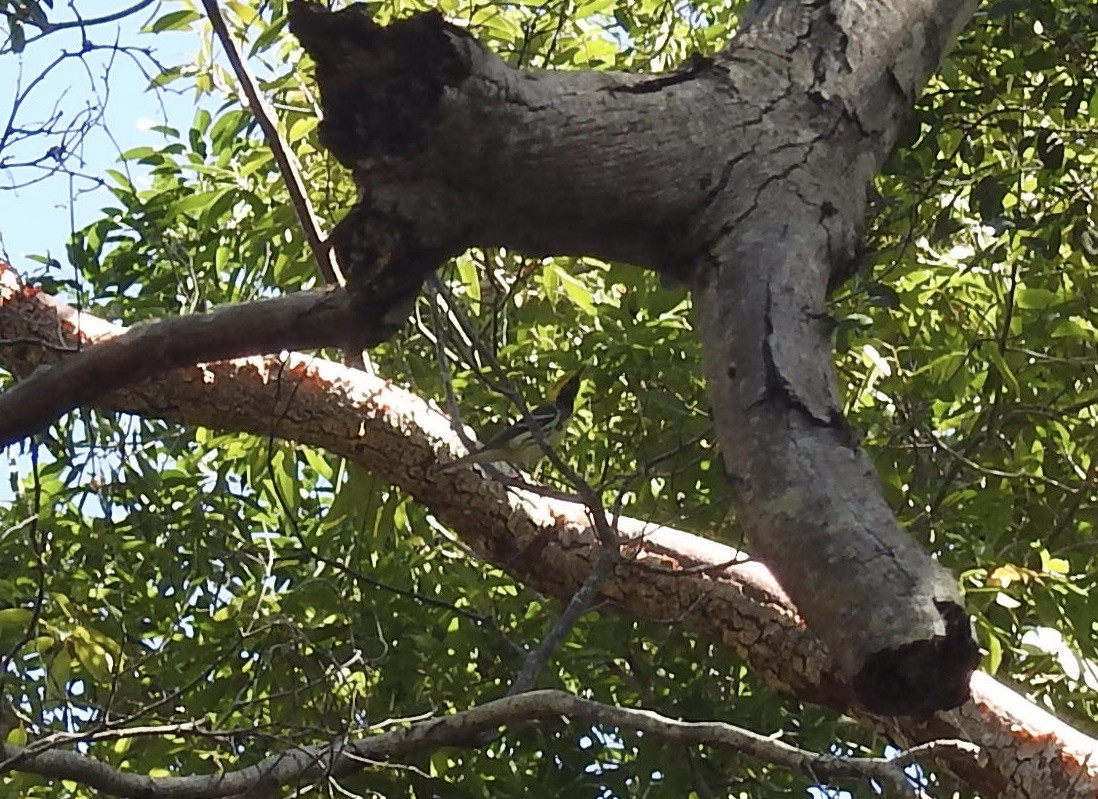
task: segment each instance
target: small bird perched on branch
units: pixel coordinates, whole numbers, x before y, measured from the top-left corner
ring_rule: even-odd
[[[544,453],[537,436],[531,431],[528,420],[538,428],[548,446],[553,446],[560,436],[573,412],[580,385],[580,379],[584,369],[580,368],[565,379],[557,382],[550,391],[547,402],[530,411],[528,419],[522,418],[508,425],[475,450],[466,455],[439,467],[438,471],[448,471],[465,464],[497,462],[502,461],[524,469],[529,469],[543,457]]]

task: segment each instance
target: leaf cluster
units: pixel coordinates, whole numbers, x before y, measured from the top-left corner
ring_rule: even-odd
[[[98,729],[107,717],[148,725],[198,722],[206,731],[86,743],[87,751],[113,764],[155,775],[206,772],[252,762],[291,743],[312,743],[402,717],[469,706],[500,695],[560,608],[471,557],[447,529],[398,491],[320,451],[269,439],[82,413],[62,421],[11,477],[15,498],[0,512],[0,561],[21,566],[0,578],[0,649],[12,656],[4,675],[8,741]],[[850,416],[874,457],[888,497],[904,525],[961,574],[993,669],[1022,682],[1068,718],[1095,718],[1098,606],[1094,599],[1098,402],[1098,211],[1095,207],[1098,23],[1091,3],[1065,1],[991,4],[930,88],[876,187],[866,268],[835,297],[837,368]],[[407,330],[373,354],[382,372],[445,405],[448,392],[457,399],[462,421],[482,431],[517,413],[506,390],[518,390],[532,405],[562,373],[588,365],[580,406],[560,453],[605,499],[636,515],[740,542],[709,420],[687,293],[634,268],[586,259],[532,259],[504,250],[477,250],[456,258],[440,275],[449,298],[420,304]],[[188,130],[162,129],[163,145],[124,152],[99,218],[72,238],[68,254],[92,309],[128,322],[315,286],[317,278],[272,159],[207,37],[193,60],[165,68],[153,84],[193,94],[196,112]],[[548,724],[515,729],[482,751],[445,750],[396,768],[374,768],[342,783],[346,790],[395,796],[564,796],[718,795],[764,797],[804,793],[797,778],[723,753],[673,751],[616,730]],[[845,722],[766,691],[724,652],[666,625],[639,623],[601,608],[583,618],[541,683],[687,718],[722,718],[820,750],[879,751],[882,743]],[[720,46],[737,24],[738,2],[438,3],[437,5],[514,64],[561,69],[661,69]],[[225,13],[247,48],[329,226],[353,200],[351,183],[315,140],[316,102],[299,53],[284,30],[282,3],[229,2]],[[23,796],[87,796],[87,790],[6,774],[0,786]],[[201,29],[193,7],[166,6],[145,34]],[[369,3],[381,21],[435,5],[394,0]]]

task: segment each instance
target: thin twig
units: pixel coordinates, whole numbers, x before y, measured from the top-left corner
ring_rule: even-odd
[[[327,284],[343,286],[345,282],[330,247],[320,232],[318,220],[305,190],[298,163],[278,129],[273,108],[262,94],[254,77],[247,67],[215,0],[202,0],[214,32],[223,47],[275,159],[289,192],[292,204],[321,274]]]
[[[532,421],[530,408],[519,392],[509,387],[505,391],[506,396],[519,410],[523,421],[533,434],[546,457],[573,487],[590,512],[593,527],[599,539],[606,548],[617,549],[618,539],[597,491],[566,463],[549,443],[540,427]],[[438,278],[431,277],[428,282],[446,302],[451,315],[463,329],[465,333],[474,343],[484,362],[498,375],[506,374],[494,353],[484,345],[477,336],[474,327],[446,286]]]
[[[536,647],[527,656],[519,673],[506,694],[511,696],[526,692],[532,686],[538,675],[556,650],[594,599],[602,584],[620,558],[617,549],[603,549],[598,559],[580,587],[575,593],[548,633]]]
[[[506,392],[509,398],[519,409],[524,420],[546,455],[576,492],[581,503],[586,507],[596,534],[603,547],[597,562],[543,640],[526,657],[523,666],[508,692],[512,697],[527,690],[593,600],[602,584],[620,558],[620,542],[617,530],[617,517],[610,521],[598,492],[561,458],[545,438],[540,428],[532,422],[529,408],[519,392],[512,390]],[[497,374],[504,374],[495,354],[483,344],[469,319],[437,276],[431,275],[427,283],[432,296],[431,308],[436,329],[435,336],[440,348],[438,355],[445,382],[449,382],[449,373],[442,349],[437,304],[438,297],[444,298],[452,318],[474,344],[483,361]],[[455,409],[451,408],[452,415],[457,419]]]
[[[41,39],[48,35],[61,30],[74,28],[78,27],[82,29],[121,20],[150,6],[158,0],[142,0],[129,7],[97,18],[87,19],[79,18],[62,22],[47,22],[38,35],[26,39],[23,43],[24,48],[28,45]],[[0,54],[6,54],[10,50],[2,50]]]

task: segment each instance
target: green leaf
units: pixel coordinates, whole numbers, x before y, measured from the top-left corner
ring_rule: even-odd
[[[1045,131],[1037,137],[1037,152],[1043,164],[1047,169],[1058,170],[1063,167],[1065,156],[1065,148],[1063,143],[1055,134]]]
[[[168,13],[154,20],[142,30],[157,33],[172,30],[189,30],[192,23],[202,18],[200,14],[195,11],[187,9]]]
[[[67,688],[71,675],[72,660],[66,646],[56,650],[49,659],[47,667],[46,693],[49,698],[55,700],[63,700],[67,694]]]
[[[592,316],[597,316],[597,309],[593,301],[591,293],[582,282],[560,267],[554,266],[550,268],[555,271],[566,296],[579,308]]]
[[[901,304],[901,300],[899,294],[892,288],[883,284],[872,282],[866,285],[867,292],[871,304],[879,307],[888,308],[898,308]]]
[[[290,127],[287,136],[288,141],[293,143],[306,138],[317,128],[318,119],[314,117],[304,117],[294,122]]]
[[[939,213],[931,235],[931,241],[937,244],[963,229],[963,225],[960,220],[956,219],[953,215],[950,209],[946,208]]]
[[[34,613],[32,609],[17,607],[0,609],[0,634],[10,630],[25,631],[29,623],[34,617]]]
[[[111,668],[112,664],[109,656],[102,648],[92,642],[75,637],[71,641],[72,652],[80,663],[95,682],[101,685],[110,685],[112,676]]]
[[[159,152],[155,149],[149,146],[139,146],[125,151],[119,155],[119,160],[124,161],[139,161],[143,159],[147,159],[153,156],[159,156]]]
[[[481,299],[481,290],[479,273],[476,265],[472,259],[468,257],[461,257],[456,260],[456,264],[459,278],[466,294],[473,303],[479,303]]]
[[[149,83],[149,88],[153,89],[165,86],[183,77],[185,71],[183,67],[179,66],[173,66],[164,68],[151,79]]]
[[[1005,360],[997,345],[991,342],[987,342],[982,348],[982,352],[992,364],[1010,389],[1014,396],[1020,396],[1020,385],[1016,376]]]
[[[1044,289],[1036,288],[1020,288],[1015,295],[1015,302],[1018,307],[1024,309],[1043,309],[1055,304],[1061,303],[1061,298],[1055,292]]]
[[[993,675],[997,674],[1002,664],[1003,654],[1003,647],[1001,642],[998,637],[992,634],[988,634],[985,639],[985,643],[988,649],[988,655],[984,662],[984,667],[989,674]]]
[[[169,218],[199,211],[204,211],[228,193],[231,189],[219,189],[185,196],[173,203],[169,208],[166,214]]]

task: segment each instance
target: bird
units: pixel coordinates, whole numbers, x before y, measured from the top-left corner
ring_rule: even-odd
[[[525,416],[509,424],[472,452],[440,466],[438,471],[449,471],[467,464],[498,462],[502,461],[524,469],[529,469],[545,454],[536,435],[532,433]],[[547,402],[530,411],[528,419],[540,429],[547,445],[552,447],[560,436],[573,412],[584,368],[581,367],[556,384],[550,391]]]

